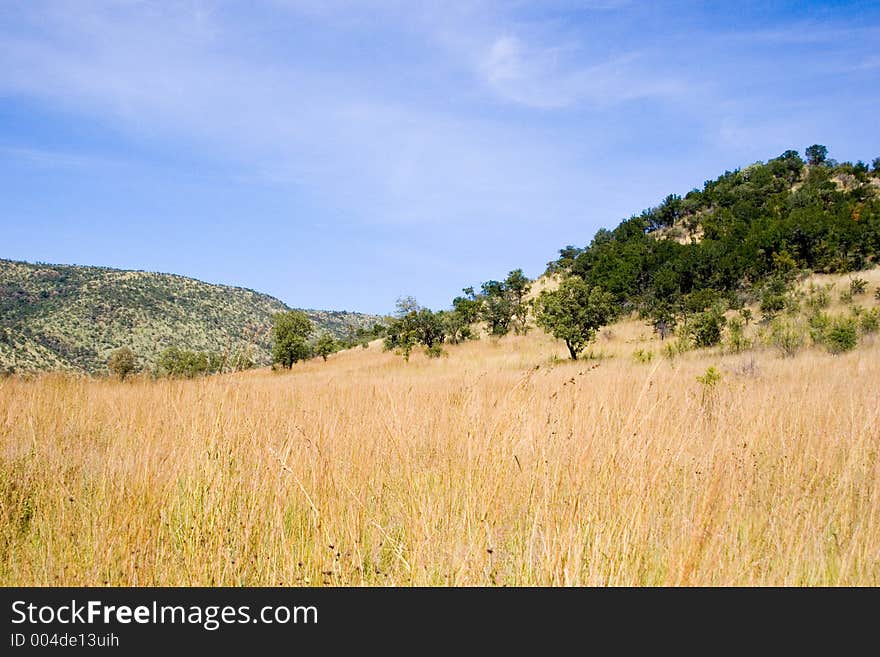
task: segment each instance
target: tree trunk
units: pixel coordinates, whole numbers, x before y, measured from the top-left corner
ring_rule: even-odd
[[[572,360],[577,360],[578,358],[578,354],[571,342],[567,341],[566,340],[566,345],[569,351]]]

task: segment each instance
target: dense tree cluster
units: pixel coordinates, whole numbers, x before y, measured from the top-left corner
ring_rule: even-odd
[[[623,310],[639,310],[651,317],[657,330],[665,334],[678,317],[710,311],[719,301],[737,307],[747,295],[763,295],[770,311],[780,303],[779,285],[798,271],[847,272],[875,264],[880,248],[880,200],[878,186],[880,158],[874,161],[872,171],[862,162],[839,164],[827,158],[827,147],[814,145],[807,149],[808,164],[794,151],[787,151],[778,158],[725,174],[682,197],[670,194],[661,204],[627,220],[612,230],[601,229],[587,248],[565,247],[557,260],[549,264],[548,272],[574,275],[611,293]],[[712,316],[701,316],[700,341],[710,340],[715,333]]]
[[[158,371],[160,375],[178,378],[192,378],[221,372],[223,364],[223,358],[219,353],[193,351],[176,347],[169,347],[160,354],[158,361]]]
[[[479,333],[473,325],[483,322],[489,335],[500,336],[508,334],[511,330],[518,334],[525,334],[529,327],[528,322],[530,304],[528,298],[532,283],[519,268],[510,272],[504,281],[491,280],[483,283],[478,294],[473,287],[463,288],[463,295],[453,299],[451,310],[434,311],[421,307],[411,296],[399,299],[396,313],[385,330],[384,347],[389,350],[397,350],[408,360],[414,347],[421,344],[429,356],[436,357],[443,354],[442,344],[447,343],[455,344],[478,337]]]

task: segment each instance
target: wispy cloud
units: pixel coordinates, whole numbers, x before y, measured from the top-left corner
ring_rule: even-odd
[[[47,168],[80,169],[98,167],[118,167],[124,165],[121,161],[108,158],[103,158],[79,153],[26,147],[0,146],[0,155],[11,160],[15,160],[30,165]]]
[[[582,102],[597,105],[610,105],[646,97],[673,97],[688,88],[685,82],[668,76],[641,71],[638,67],[641,57],[639,53],[629,53],[590,65],[574,62],[577,48],[556,46],[536,47],[525,43],[519,38],[505,35],[496,39],[489,47],[483,66],[487,82],[499,95],[508,100],[528,106],[547,109],[568,107]]]
[[[126,12],[115,12],[116,5],[95,3],[86,11],[65,11],[55,4],[28,13],[34,32],[0,42],[0,89],[37,96],[80,113],[95,115],[138,137],[179,139],[240,163],[243,177],[256,176],[273,183],[300,185],[326,195],[329,203],[371,203],[371,220],[446,223],[469,220],[475,215],[498,216],[497,208],[507,208],[505,220],[534,216],[542,195],[561,193],[564,182],[578,175],[576,165],[554,145],[504,123],[453,114],[437,100],[412,102],[404,89],[370,79],[370,71],[358,68],[315,71],[294,55],[282,65],[259,48],[250,47],[229,21],[207,11],[203,3],[195,3],[185,10],[131,3]],[[558,107],[587,98],[594,101],[618,100],[640,92],[617,88],[615,68],[627,63],[611,63],[580,72],[555,67],[553,49],[526,50],[520,41],[499,41],[488,74],[501,95],[533,107]]]

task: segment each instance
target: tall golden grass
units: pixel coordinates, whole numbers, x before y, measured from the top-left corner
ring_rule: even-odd
[[[190,381],[138,380],[123,383],[53,375],[0,379],[0,585],[880,585],[880,346],[871,343],[838,358],[812,349],[786,361],[767,350],[732,357],[703,351],[641,364],[628,357],[634,344],[650,345],[643,325],[633,323],[607,329],[596,345],[608,358],[566,363],[560,345],[539,333],[450,347],[448,357],[432,360],[416,354],[409,364],[375,345],[296,366],[291,373],[256,372]],[[696,380],[712,364],[723,374],[716,386]]]

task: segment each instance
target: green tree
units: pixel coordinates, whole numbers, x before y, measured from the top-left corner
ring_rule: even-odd
[[[429,309],[425,308],[421,308],[416,315],[415,320],[416,333],[418,342],[430,349],[436,345],[444,342],[446,337],[442,312],[435,313]]]
[[[481,319],[486,322],[490,333],[496,336],[502,336],[508,334],[513,316],[513,309],[505,282],[490,280],[482,284],[481,291],[482,300]]]
[[[317,355],[322,357],[326,363],[328,356],[337,351],[337,342],[334,338],[328,331],[321,332],[321,334],[315,344],[314,350]]]
[[[454,311],[459,315],[461,320],[468,324],[479,322],[482,305],[482,300],[475,294],[473,286],[462,289],[463,295],[454,298],[452,303]]]
[[[410,296],[404,296],[397,299],[395,316],[399,317],[403,317],[411,312],[420,310],[420,306],[414,297]]]
[[[107,366],[110,372],[121,380],[125,380],[125,378],[135,371],[136,365],[135,355],[129,347],[122,347],[112,352],[108,360]]]
[[[455,309],[453,310],[439,313],[443,326],[443,330],[450,343],[457,344],[474,337],[470,322],[468,322],[464,314]]]
[[[398,301],[398,310],[394,319],[390,322],[385,334],[384,346],[386,350],[398,349],[408,362],[412,350],[417,344],[422,344],[430,355],[440,354],[439,345],[446,340],[446,313],[442,312],[435,313],[429,309],[420,307],[416,301],[410,297],[406,297]]]
[[[529,278],[524,275],[522,269],[517,269],[510,272],[504,283],[504,287],[510,303],[511,321],[514,327],[515,332],[520,335],[526,335],[528,328],[528,303],[526,298],[531,288],[531,282]]]
[[[572,245],[568,245],[559,251],[559,258],[548,263],[546,273],[551,275],[568,271],[574,263],[576,258],[583,252],[583,249]]]
[[[805,153],[810,165],[816,166],[824,164],[827,158],[828,150],[826,146],[817,144],[815,144],[806,148]]]
[[[307,315],[301,311],[292,310],[274,314],[273,319],[272,335],[273,345],[272,350],[273,362],[279,364],[286,369],[290,369],[294,363],[309,357],[311,351],[307,340],[313,329],[312,324]]]
[[[598,286],[591,286],[578,276],[569,276],[562,281],[558,289],[553,291],[542,291],[536,303],[538,325],[555,337],[564,341],[572,359],[577,360],[578,356],[594,338],[598,330],[613,319],[615,312],[613,296]]]
[[[675,328],[676,322],[675,314],[670,304],[662,302],[656,302],[651,305],[647,311],[653,331],[659,335],[661,340],[665,340],[671,331]]]

